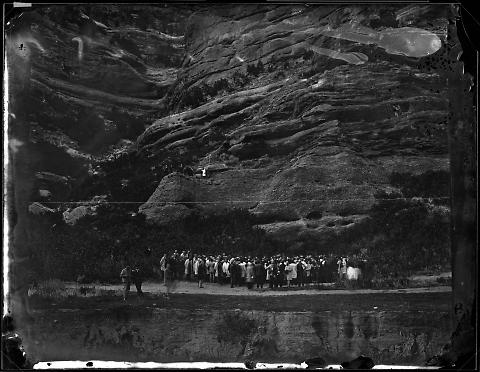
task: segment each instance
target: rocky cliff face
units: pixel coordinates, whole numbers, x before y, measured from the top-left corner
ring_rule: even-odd
[[[410,9],[410,19],[401,18],[407,7],[375,7],[240,6],[216,8],[209,12],[197,11],[188,19],[185,32],[186,57],[179,71],[177,80],[166,97],[171,114],[156,121],[137,139],[140,150],[155,153],[188,153],[193,168],[207,168],[207,178],[175,173],[163,178],[153,195],[140,209],[151,221],[163,224],[194,212],[211,213],[223,208],[244,208],[260,218],[260,227],[279,239],[295,242],[318,238],[330,231],[339,234],[366,220],[380,193],[400,198],[405,196],[401,187],[392,183],[392,175],[420,178],[426,173],[441,174],[449,169],[446,131],[448,108],[446,78],[432,68],[433,59],[444,52],[441,48],[436,54],[413,57],[406,52],[375,44],[376,37],[400,26],[421,28],[436,35],[445,48],[447,20],[446,8]],[[352,41],[352,27],[344,28],[354,22],[358,42]],[[362,40],[368,30],[369,40]]]
[[[41,159],[31,166],[37,182],[34,192],[38,200],[72,200],[71,188],[112,174],[104,171],[117,153],[124,153],[125,162],[140,161],[149,197],[138,196],[139,210],[154,224],[167,225],[192,214],[206,215],[239,207],[258,217],[258,226],[275,239],[301,244],[319,239],[327,232],[340,235],[365,224],[381,195],[396,198],[418,196],[435,198],[430,204],[448,199],[448,187],[434,183],[449,172],[447,144],[448,86],[445,76],[435,68],[446,63],[449,9],[444,6],[352,6],[252,5],[195,7],[179,6],[110,6],[48,7],[31,12],[11,35],[9,61],[14,83],[12,101],[17,98],[25,79],[16,78],[25,70],[30,71],[27,121],[30,154],[38,154]],[[153,169],[169,159],[179,159],[176,166],[157,174]],[[419,185],[427,179],[428,187],[409,194],[404,181]],[[107,190],[95,190],[85,198],[105,193],[110,201],[124,201]],[[31,49],[22,55],[14,48],[21,42]],[[113,181],[119,184],[128,183],[131,173]],[[206,169],[206,178],[197,172]]]
[[[9,22],[7,33],[7,51],[10,80],[11,126],[12,137],[28,144],[28,158],[38,158],[30,164],[32,173],[39,172],[35,178],[36,189],[33,198],[39,198],[38,189],[46,189],[51,192],[51,200],[68,200],[72,198],[71,189],[93,175],[92,165],[115,153],[127,151],[141,132],[163,112],[163,99],[168,89],[176,80],[177,71],[184,54],[183,26],[190,10],[181,8],[133,6],[50,6],[27,11]]]

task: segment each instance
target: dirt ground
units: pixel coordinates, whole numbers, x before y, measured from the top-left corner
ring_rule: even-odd
[[[449,312],[451,307],[451,294],[446,292],[439,292],[435,293],[389,293],[367,294],[358,296],[346,295],[321,295],[313,296],[293,295],[288,297],[280,296],[263,297],[184,294],[173,294],[168,297],[148,294],[141,298],[132,293],[125,303],[120,296],[110,295],[95,297],[76,297],[56,300],[34,297],[30,299],[30,309],[42,311],[46,310],[72,312],[84,310],[110,311],[115,309],[128,308],[140,316],[142,312],[150,312],[156,308],[162,308],[192,310],[252,310],[282,312],[298,312],[351,311],[396,312],[408,311],[429,312]]]
[[[179,281],[170,282],[167,286],[160,282],[147,281],[141,286],[145,296],[138,296],[134,285],[132,285],[126,302],[122,299],[123,285],[98,283],[80,284],[73,282],[66,282],[60,296],[44,296],[34,290],[30,292],[28,299],[30,309],[44,310],[49,309],[57,309],[63,311],[78,311],[83,309],[110,310],[129,307],[134,312],[150,311],[156,308],[185,309],[196,310],[200,309],[223,310],[227,309],[281,311],[336,311],[340,310],[353,311],[450,311],[452,287],[444,285],[436,285],[401,289],[333,289],[334,283],[324,284],[322,290],[313,286],[271,289],[266,284],[262,290],[254,288],[250,290],[245,286],[230,288],[230,284],[204,283],[203,288],[199,288],[197,282]],[[431,276],[427,278],[418,278],[423,282],[427,281],[433,283]]]
[[[244,287],[232,289],[227,285],[206,284],[204,288],[197,288],[196,283],[180,282],[171,287],[166,287],[161,283],[146,282],[144,287],[145,293],[139,297],[133,287],[126,302],[122,299],[121,285],[99,285],[90,293],[81,294],[76,288],[72,295],[62,296],[57,298],[45,297],[35,294],[28,296],[29,318],[21,320],[21,324],[30,324],[33,329],[38,328],[42,319],[45,329],[54,332],[69,328],[74,323],[84,327],[83,319],[88,319],[92,322],[102,322],[102,319],[111,319],[113,323],[144,324],[146,328],[159,327],[158,319],[169,319],[165,326],[165,334],[177,334],[183,330],[188,319],[203,322],[214,314],[246,314],[250,317],[268,317],[274,313],[281,318],[302,319],[307,316],[309,327],[314,319],[339,319],[350,316],[360,319],[377,319],[380,324],[392,320],[401,321],[400,336],[395,333],[394,337],[404,337],[401,332],[406,329],[412,329],[416,332],[425,332],[448,322],[451,312],[451,287],[412,288],[403,290],[279,290],[249,290]],[[69,339],[70,334],[77,335],[79,331],[55,334],[57,337]],[[112,349],[112,355],[118,354],[118,349]],[[297,329],[301,334],[306,329]],[[334,331],[332,338],[338,337]],[[43,329],[39,334],[46,334]],[[77,286],[74,282],[69,286]]]
[[[138,296],[134,288],[130,293],[125,303],[122,298],[121,285],[103,285],[92,293],[55,298],[45,298],[38,295],[29,296],[30,309],[64,309],[64,311],[78,311],[84,309],[106,310],[110,309],[128,307],[140,312],[147,311],[157,308],[171,308],[196,310],[201,309],[221,310],[230,309],[276,311],[361,311],[450,311],[451,287],[416,288],[392,290],[282,290],[249,290],[243,287],[233,289],[229,287],[216,284],[208,284],[203,288],[198,288],[195,283],[181,282],[174,286],[168,288],[169,292],[166,296],[167,287],[160,283],[148,283],[144,284],[144,296]]]
[[[231,288],[228,284],[221,285],[216,283],[204,283],[203,288],[199,288],[197,282],[178,281],[174,281],[167,284],[156,282],[146,282],[142,284],[142,291],[146,293],[155,294],[175,293],[178,294],[201,294],[216,295],[239,296],[269,296],[312,295],[331,295],[340,294],[349,295],[391,293],[426,293],[451,292],[451,286],[440,286],[397,289],[385,289],[381,290],[373,289],[317,289],[311,286],[286,288],[270,289],[265,284],[263,289],[254,288],[250,290],[245,286]],[[90,289],[94,288],[99,290],[121,292],[123,287],[122,284],[88,284],[80,285],[71,282],[65,284],[67,288],[72,289],[82,287]],[[133,284],[130,292],[137,292]],[[333,283],[327,284],[323,287],[333,286]]]

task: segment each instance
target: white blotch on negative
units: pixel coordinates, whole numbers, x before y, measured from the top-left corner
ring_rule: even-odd
[[[79,37],[75,37],[71,39],[73,40],[72,41],[78,42],[78,59],[81,61],[83,57],[83,40]]]
[[[244,363],[221,363],[199,362],[186,362],[168,363],[146,362],[135,362],[99,361],[95,360],[90,362],[92,363],[92,368],[103,369],[133,369],[137,368],[146,369],[210,369],[214,368],[247,369]],[[40,362],[34,365],[32,369],[85,369],[87,361],[52,361],[50,362]],[[307,369],[308,365],[305,363],[298,364],[286,363],[255,363],[255,369]],[[387,369],[438,369],[438,367],[410,366],[408,365],[403,366],[389,365],[377,365],[372,368],[384,370]],[[322,369],[340,370],[343,369],[341,365],[329,365]]]
[[[3,102],[4,106],[3,117],[4,121],[3,130],[3,170],[4,168],[3,177],[3,208],[4,216],[7,216],[10,197],[7,192],[8,182],[7,176],[8,172],[9,158],[8,150],[9,144],[8,138],[9,116],[8,112],[9,106],[9,73],[7,59],[7,52],[4,55],[4,91]],[[3,297],[3,314],[7,314],[9,310],[9,279],[10,275],[9,270],[9,218],[3,218]],[[13,113],[9,114],[15,118]]]
[[[17,153],[20,146],[21,146],[25,143],[17,139],[13,138],[9,140],[9,146],[10,150],[14,153]]]
[[[325,79],[319,79],[319,80],[316,84],[312,85],[312,89],[313,88],[315,89],[320,87],[324,85],[325,83]]]
[[[442,45],[440,38],[436,37],[437,38],[433,38],[431,42],[431,46],[432,52],[429,54],[432,54],[440,49]]]

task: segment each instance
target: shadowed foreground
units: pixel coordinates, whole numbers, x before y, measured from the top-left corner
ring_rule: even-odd
[[[429,357],[440,352],[450,335],[450,293],[389,293],[354,295],[321,295],[257,296],[189,295],[172,293],[168,299],[161,295],[146,294],[144,298],[131,297],[127,303],[122,303],[115,294],[98,297],[74,297],[54,300],[30,296],[31,319],[19,322],[23,326],[18,332],[24,336],[25,349],[32,362],[55,360],[109,360],[137,362],[155,361],[164,363],[185,361],[240,362],[246,361],[298,363],[315,356],[321,356],[330,364],[337,364],[362,354],[370,356],[377,364],[406,364],[423,365]]]

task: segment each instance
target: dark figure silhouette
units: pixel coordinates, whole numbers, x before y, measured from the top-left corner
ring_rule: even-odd
[[[362,356],[360,356],[348,362],[345,362],[341,363],[342,368],[347,369],[357,369],[355,370],[362,369],[372,369],[375,365],[372,359],[368,357]]]
[[[141,288],[143,282],[143,278],[142,271],[139,267],[135,267],[131,272],[131,279],[135,286],[137,291],[138,296],[143,296],[144,294]]]

